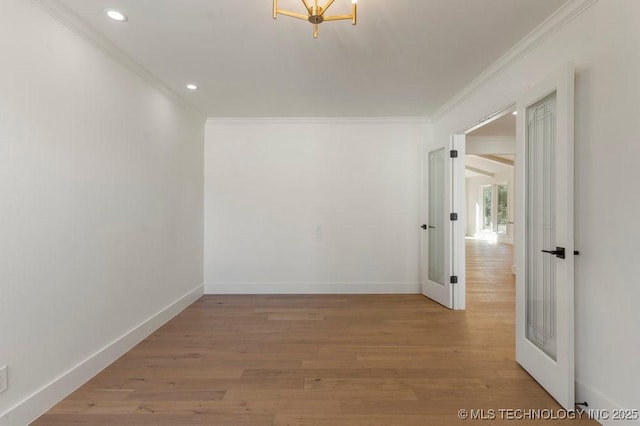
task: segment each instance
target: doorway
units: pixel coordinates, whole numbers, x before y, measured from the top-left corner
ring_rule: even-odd
[[[510,113],[516,117],[514,176],[516,190],[512,196],[518,200],[512,203],[504,193],[508,188],[504,177],[493,181],[498,175],[486,167],[467,170],[490,180],[476,188],[470,184],[468,197],[472,203],[475,194],[479,197],[470,209],[469,222],[475,221],[474,235],[494,235],[497,244],[501,232],[509,233],[508,204],[516,204],[515,249],[515,320],[516,361],[530,374],[567,410],[574,409],[574,298],[574,257],[579,254],[574,248],[573,235],[573,145],[574,67],[568,64],[529,88],[516,101],[517,110]],[[506,108],[502,113],[491,116],[486,122],[466,131],[462,139],[466,152],[482,159],[504,164],[511,156],[491,154],[483,149],[491,146],[491,140],[487,140],[481,151],[473,152],[471,142],[466,143],[466,137],[481,136],[502,122],[507,123],[509,112]],[[497,254],[491,253],[488,258],[493,260]],[[505,214],[508,222],[504,227]],[[494,138],[492,134],[483,136]]]
[[[499,274],[495,269],[497,264],[505,265],[506,272],[515,273],[513,249],[515,226],[515,162],[516,140],[516,117],[514,108],[510,108],[499,114],[487,123],[468,132],[465,139],[465,205],[466,209],[465,244],[468,254],[465,267],[467,274],[487,276],[492,271]],[[497,261],[478,263],[480,257],[493,259]],[[479,270],[482,264],[486,265],[487,272]],[[467,283],[472,286],[475,281],[468,279]],[[469,270],[472,262],[474,271]],[[469,286],[466,291],[474,291]]]
[[[514,163],[515,187],[510,201],[508,179],[486,183],[476,192],[478,200],[471,210],[477,212],[474,236],[479,232],[495,236],[495,240],[508,239],[512,224],[515,243],[515,302],[516,360],[567,410],[574,409],[574,258],[580,253],[574,249],[574,186],[573,129],[575,70],[572,64],[566,64],[557,71],[525,89],[514,105],[489,116],[468,130],[452,134],[449,141],[439,137],[424,145],[424,151],[430,155],[437,149],[449,150],[449,158],[445,162],[438,180],[428,178],[432,167],[423,154],[423,175],[426,179],[424,204],[430,207],[433,182],[442,182],[445,202],[437,207],[450,217],[445,222],[444,270],[451,274],[449,280],[435,286],[426,278],[430,260],[427,256],[429,236],[423,232],[423,265],[421,271],[422,291],[424,295],[452,309],[464,310],[466,306],[466,243],[461,224],[467,220],[466,171],[488,178],[495,178],[498,173],[479,168],[465,170],[466,153],[499,164]],[[492,150],[490,141],[485,141],[481,151],[473,151],[466,139],[488,130],[506,120],[509,114],[516,116],[515,161],[511,150]],[[509,205],[515,204],[515,223],[509,220]],[[421,228],[429,232],[428,218]]]

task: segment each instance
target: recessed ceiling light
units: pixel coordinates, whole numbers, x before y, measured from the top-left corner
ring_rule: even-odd
[[[127,16],[120,12],[116,10],[112,9],[107,9],[105,12],[109,18],[110,18],[115,21],[120,22],[125,22],[128,20]]]
[[[195,91],[196,90],[198,90],[198,86],[194,84],[188,84],[186,85],[187,89]]]
[[[519,112],[515,111],[511,114],[513,115],[517,115],[518,113]]]

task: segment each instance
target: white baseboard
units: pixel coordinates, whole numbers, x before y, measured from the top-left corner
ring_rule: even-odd
[[[613,415],[616,410],[627,409],[634,409],[638,407],[622,407],[612,401],[598,391],[580,381],[576,380],[576,402],[581,403],[587,401],[589,406],[585,408],[585,413],[583,413],[583,418],[592,418],[604,426],[640,425],[640,421],[613,420]],[[592,415],[589,417],[589,410],[591,410]]]
[[[205,283],[205,294],[420,294],[420,286],[419,282],[214,282],[210,283]]]
[[[31,423],[48,410],[140,342],[203,295],[203,286],[200,285],[126,333],[71,369],[41,388],[25,399],[0,415],[0,426],[23,426]]]

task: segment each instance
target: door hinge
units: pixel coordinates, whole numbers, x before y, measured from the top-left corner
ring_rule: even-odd
[[[450,153],[450,157],[453,158],[458,158],[458,150],[451,150]]]
[[[451,213],[450,216],[450,220],[453,221],[457,221],[458,219],[458,214],[456,213]]]
[[[450,279],[450,283],[453,284],[457,284],[458,282],[458,276],[451,276]]]

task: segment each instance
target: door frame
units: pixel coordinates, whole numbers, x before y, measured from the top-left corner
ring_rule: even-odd
[[[458,284],[453,287],[453,310],[466,310],[466,249],[465,245],[467,216],[466,205],[466,179],[465,175],[466,137],[467,134],[496,120],[506,115],[513,113],[516,109],[515,99],[506,103],[506,106],[496,109],[491,113],[458,131],[451,135],[453,142],[454,149],[458,150],[457,167],[453,167],[453,191],[452,198],[454,211],[458,212],[459,220],[453,225],[458,228],[454,235],[452,245],[454,250],[451,262],[453,270],[457,272],[458,278]]]
[[[452,253],[451,262],[452,274],[458,276],[458,283],[453,286],[453,310],[466,310],[466,251],[465,246],[466,224],[466,186],[465,167],[466,145],[466,134],[451,134],[452,145],[453,149],[458,151],[458,156],[455,160],[452,166],[452,182],[451,211],[458,214],[458,220],[452,223]]]

